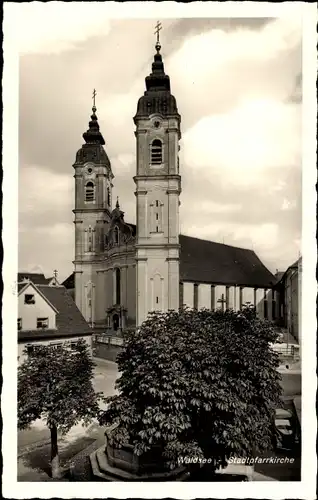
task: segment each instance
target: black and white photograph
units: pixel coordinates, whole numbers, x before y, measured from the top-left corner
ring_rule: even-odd
[[[177,2],[24,2],[4,5],[4,47],[3,238],[4,252],[3,349],[4,477],[10,477],[5,494],[14,498],[199,497],[231,498],[314,498],[317,466],[315,400],[316,298],[315,186],[316,180],[316,36],[314,5],[299,3],[216,2],[181,4]]]

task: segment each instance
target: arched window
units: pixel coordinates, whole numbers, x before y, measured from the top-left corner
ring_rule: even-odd
[[[156,165],[162,164],[162,142],[158,139],[154,139],[151,145],[151,164]]]
[[[119,245],[119,230],[117,226],[116,226],[114,230],[114,241],[116,245]]]
[[[121,301],[121,292],[120,294],[121,286],[121,278],[120,269],[118,268],[117,267],[115,271],[116,291],[116,304],[119,305]]]
[[[85,188],[85,201],[89,202],[93,202],[95,199],[95,187],[93,183],[94,182],[87,182]]]
[[[110,206],[111,204],[110,193],[110,189],[111,188],[107,187],[107,205]]]

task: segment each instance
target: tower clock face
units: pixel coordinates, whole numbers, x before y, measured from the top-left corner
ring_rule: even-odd
[[[93,169],[94,165],[92,164],[87,164],[85,167],[85,172],[88,176],[89,175],[93,174]]]
[[[157,118],[155,118],[152,123],[153,127],[153,128],[158,129],[161,127],[161,121]]]

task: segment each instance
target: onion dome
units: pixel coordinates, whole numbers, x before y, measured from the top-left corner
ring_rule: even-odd
[[[169,115],[177,115],[179,116],[175,97],[170,93],[170,80],[169,76],[165,74],[163,61],[160,53],[161,47],[158,39],[155,46],[156,52],[152,66],[152,71],[150,75],[145,78],[146,90],[143,96],[139,99],[137,107],[137,112],[134,118],[135,123],[137,118],[149,117],[151,114],[158,113],[164,116]]]
[[[105,145],[105,141],[101,133],[99,128],[98,119],[96,115],[96,108],[94,105],[92,109],[93,113],[91,116],[91,120],[89,123],[89,128],[83,135],[84,140],[88,144],[96,144]]]

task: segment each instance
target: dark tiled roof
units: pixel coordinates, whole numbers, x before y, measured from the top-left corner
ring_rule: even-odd
[[[72,334],[88,332],[86,333],[91,333],[91,329],[87,323],[68,292],[64,286],[57,286],[39,285],[38,288],[49,301],[58,311],[56,318],[56,322],[57,328],[60,332]]]
[[[18,275],[18,281],[19,283],[23,281],[24,279],[28,279],[31,281],[36,285],[45,285],[49,283],[49,281],[53,278],[45,278],[44,274],[38,273],[19,272]]]
[[[74,289],[75,287],[75,273],[73,272],[69,277],[65,279],[65,280],[62,284],[65,288],[70,289]]]
[[[230,285],[237,285],[255,287],[271,287],[278,281],[275,277],[264,265],[257,256],[254,251],[205,240],[183,235],[179,235],[179,241],[181,246],[180,259],[180,281],[189,281],[193,282]],[[74,284],[74,272],[65,281]],[[135,232],[137,226],[130,224],[134,229]]]
[[[270,287],[276,282],[275,278],[272,274],[263,264],[257,256],[254,251],[191,237],[190,236],[180,235],[179,240],[181,246],[180,265],[180,281],[191,281],[201,283],[205,283],[231,285],[238,285],[256,287]]]
[[[29,283],[18,283],[18,294],[25,286]]]

